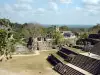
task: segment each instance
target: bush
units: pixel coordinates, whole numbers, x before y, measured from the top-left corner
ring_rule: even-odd
[[[5,39],[7,34],[5,30],[0,30],[0,52],[2,55],[2,50],[6,45],[6,40]]]

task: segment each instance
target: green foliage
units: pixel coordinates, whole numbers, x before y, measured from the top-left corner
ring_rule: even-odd
[[[46,29],[42,26],[40,24],[34,23],[25,23],[23,26],[22,30],[22,34],[25,35],[23,36],[27,38],[31,36],[32,37],[45,36],[46,32]]]
[[[46,33],[47,33],[49,38],[53,38],[53,36],[56,31],[56,26],[52,25],[53,26],[48,27]]]
[[[4,54],[6,51],[6,53],[11,52],[15,49],[13,47],[14,43],[14,40],[9,39],[7,32],[8,33],[6,30],[0,30],[0,54]],[[9,36],[10,36],[10,35],[9,34]],[[12,50],[12,48],[13,48],[13,49]]]
[[[14,46],[16,42],[14,39],[13,39],[9,39],[11,40],[8,40],[6,48],[8,53],[16,51],[15,50]]]
[[[83,32],[85,32],[85,28],[81,28],[79,29]]]
[[[4,29],[0,29],[0,53],[1,55],[5,55],[6,53],[6,55],[13,51],[14,50],[13,46],[14,48],[13,44],[14,46],[14,41],[11,37],[13,33],[12,34],[12,29],[10,25],[10,20],[6,19],[0,19],[0,25],[3,25],[4,27]],[[12,50],[12,48],[13,48],[13,49]]]
[[[5,30],[0,30],[0,51],[2,51],[2,49],[6,46],[6,42],[5,38],[7,33],[6,32]]]
[[[88,38],[88,33],[84,33],[80,35],[80,39],[84,38]]]
[[[58,28],[60,29],[58,30],[63,31],[68,31],[70,29],[66,26],[62,26]]]
[[[53,32],[53,36],[54,42],[52,42],[56,45],[58,45],[64,42],[64,38],[61,34],[60,32],[55,32],[54,34]]]
[[[90,35],[92,33],[93,34],[94,33],[95,34],[99,32],[100,28],[100,24],[97,24],[97,25],[90,28],[89,31]]]
[[[12,25],[13,36],[15,40],[19,41],[22,37],[23,38],[22,30],[23,26],[21,24],[15,23],[11,23]]]
[[[0,19],[0,25],[3,25],[7,27],[10,23],[10,20],[8,19],[3,18],[5,19]]]

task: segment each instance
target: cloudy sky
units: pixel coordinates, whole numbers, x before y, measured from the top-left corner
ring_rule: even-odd
[[[92,25],[99,23],[100,23],[100,0],[0,0],[0,17],[3,18],[9,18],[11,21],[16,22],[22,23],[27,22],[37,22],[43,24],[71,24]]]

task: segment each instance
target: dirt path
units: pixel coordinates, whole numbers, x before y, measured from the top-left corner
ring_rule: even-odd
[[[40,52],[45,52],[50,51],[52,50],[43,50],[39,51],[35,51],[34,54],[23,54],[11,55],[15,57],[18,56],[33,56],[40,55]]]
[[[40,55],[40,52],[39,51],[35,51],[35,53],[33,54],[23,54],[15,55],[11,55],[15,57],[16,56],[33,56]]]

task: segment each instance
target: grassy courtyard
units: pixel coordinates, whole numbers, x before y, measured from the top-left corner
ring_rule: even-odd
[[[46,60],[47,56],[51,53],[55,53],[57,51],[53,50],[50,50],[52,51],[48,51],[40,52],[40,55],[32,56],[18,56],[14,57],[10,60],[9,60],[6,62],[0,62],[0,69],[6,70],[11,72],[18,73],[20,74],[18,75],[22,74],[20,75],[58,75],[54,70],[53,72],[52,67]],[[9,75],[8,73],[7,75]]]
[[[49,51],[41,51],[39,54],[39,55],[26,54],[22,55],[13,56],[13,58],[5,62],[0,62],[0,71],[0,75],[56,75],[60,75],[53,70],[52,69],[51,63],[50,65],[49,63],[46,59],[50,53],[51,54],[52,54],[56,56],[57,58],[65,63],[66,63],[60,56],[56,54],[57,50],[51,50]],[[71,48],[69,48],[69,49],[74,51],[78,53],[82,53],[79,49]],[[4,72],[7,72],[7,74],[3,73],[3,74],[2,73],[1,71],[4,70]],[[11,74],[8,72],[11,72],[15,74]]]

